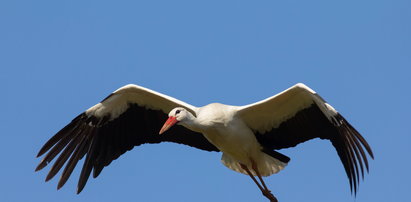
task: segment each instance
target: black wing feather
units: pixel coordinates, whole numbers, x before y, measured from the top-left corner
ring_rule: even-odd
[[[202,134],[189,130],[182,126],[176,125],[162,135],[157,134],[162,125],[169,116],[160,110],[153,110],[134,104],[129,104],[128,109],[117,118],[110,120],[110,116],[99,118],[82,113],[50,139],[39,151],[38,156],[47,154],[37,167],[36,171],[40,170],[53,160],[60,153],[61,153],[52,167],[46,179],[49,180],[55,176],[65,163],[66,164],[58,184],[59,189],[65,184],[79,160],[86,156],[80,176],[77,189],[77,194],[82,191],[92,171],[94,179],[100,174],[104,167],[108,166],[111,162],[127,151],[131,150],[134,146],[138,146],[142,144],[150,143],[173,142],[183,144],[207,151],[219,151],[216,147],[207,141]]]
[[[364,176],[364,163],[368,173],[368,160],[363,148],[367,151],[371,158],[374,158],[371,148],[362,136],[339,114],[333,117],[333,121],[330,121],[316,104],[312,104],[312,105],[296,113],[296,115],[289,119],[283,122],[276,128],[264,133],[262,133],[255,131],[257,139],[265,149],[274,150],[293,147],[303,142],[316,138],[326,139],[331,141],[333,146],[335,147],[342,162],[347,175],[349,179],[351,191],[356,193],[361,173],[362,179]]]

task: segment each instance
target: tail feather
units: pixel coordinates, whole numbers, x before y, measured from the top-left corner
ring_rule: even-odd
[[[277,159],[282,162],[287,164],[290,160],[290,158],[289,157],[274,150],[270,150],[265,148],[262,151],[266,154],[267,154],[276,159]]]

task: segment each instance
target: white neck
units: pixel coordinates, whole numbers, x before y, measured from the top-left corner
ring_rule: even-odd
[[[194,131],[199,132],[203,132],[205,130],[206,126],[206,125],[202,123],[192,114],[188,112],[187,115],[184,120],[183,120],[178,124],[182,125],[187,128]]]

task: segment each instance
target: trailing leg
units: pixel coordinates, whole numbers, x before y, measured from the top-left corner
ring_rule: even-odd
[[[271,202],[278,202],[278,201],[271,192],[266,185],[261,175],[255,162],[251,159],[252,164],[252,168],[256,173],[261,183],[264,188],[264,190],[262,190],[264,196],[265,196],[269,199],[270,199]]]
[[[257,175],[262,183],[263,185],[263,186],[256,180],[254,176],[251,172],[246,165],[240,163],[241,168],[244,169],[247,173],[252,179],[262,192],[262,194],[270,200],[270,202],[278,202],[278,201],[271,193],[271,192],[266,186],[259,173],[256,169],[257,168],[254,163],[252,163],[254,171],[255,170],[257,174]]]

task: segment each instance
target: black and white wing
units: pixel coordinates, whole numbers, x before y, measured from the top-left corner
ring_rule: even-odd
[[[308,87],[303,84],[298,84],[274,96],[256,103],[244,106],[239,108],[238,114],[255,133],[257,139],[265,149],[274,150],[285,148],[293,147],[300,143],[316,138],[326,139],[331,141],[339,156],[349,179],[351,190],[356,193],[361,174],[364,178],[364,164],[368,173],[368,162],[366,152],[373,158],[372,150],[366,141],[357,130],[352,127],[341,114],[336,111],[333,107],[324,101],[321,97]]]
[[[84,187],[92,170],[94,178],[98,176],[104,167],[107,166],[121,155],[135,146],[148,143],[173,142],[183,144],[207,151],[218,151],[218,149],[204,138],[202,134],[190,130],[180,125],[176,125],[162,135],[157,134],[161,127],[168,117],[168,112],[178,106],[183,107],[195,114],[197,108],[193,106],[163,94],[135,85],[126,85],[111,94],[101,102],[87,110],[78,116],[45,143],[38,153],[38,157],[46,154],[37,167],[36,171],[43,169],[49,163],[58,155],[46,178],[47,181],[54,177],[66,163],[57,187],[60,188],[65,184],[79,160],[86,156],[78,182],[77,193],[80,193]]]

